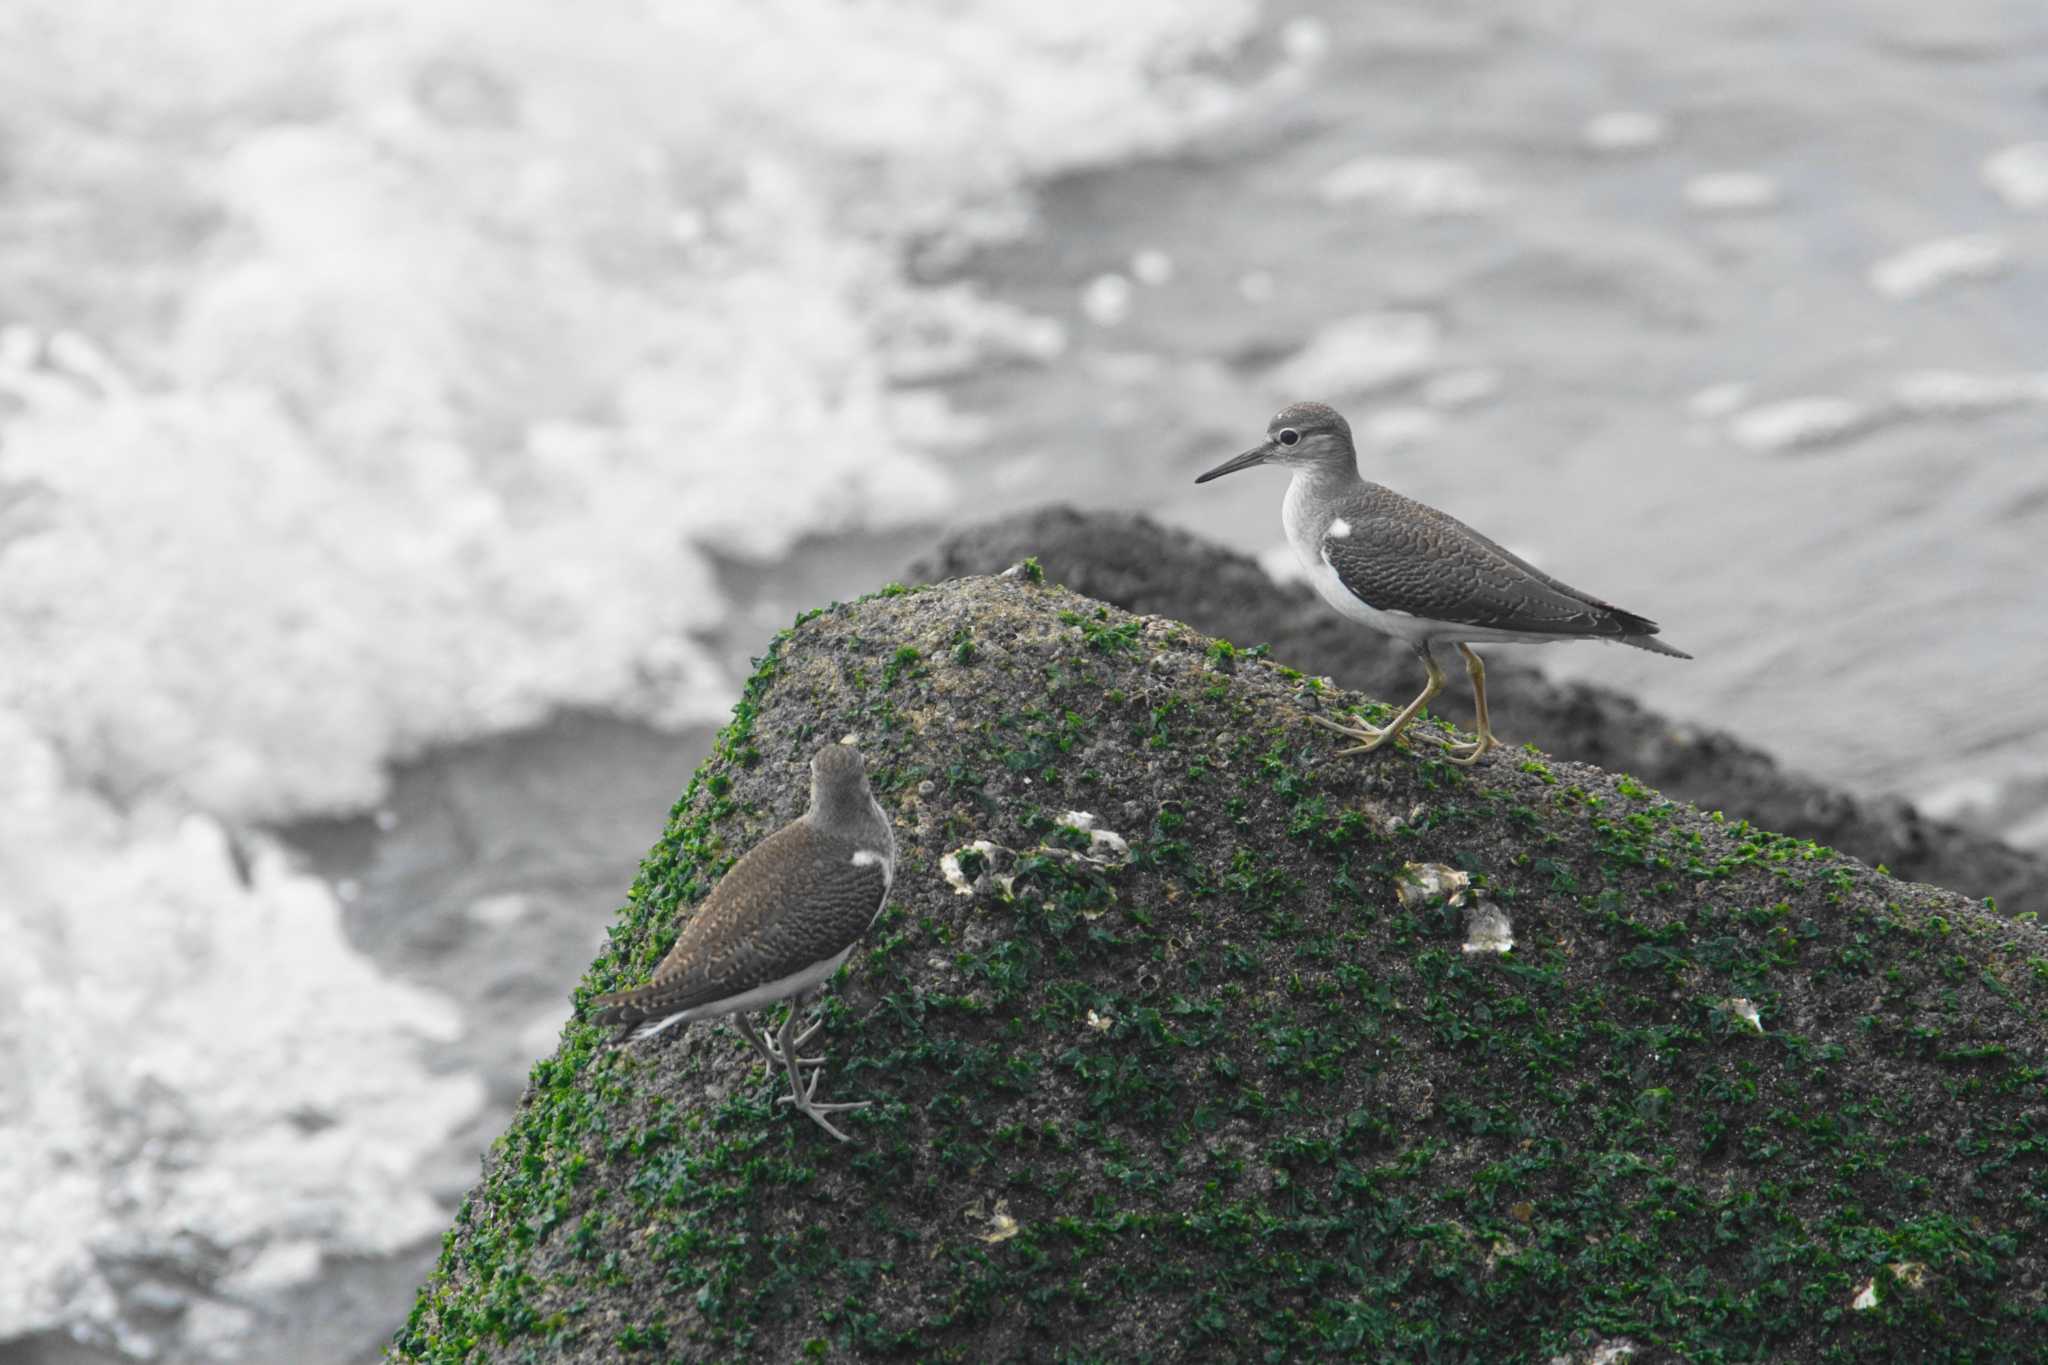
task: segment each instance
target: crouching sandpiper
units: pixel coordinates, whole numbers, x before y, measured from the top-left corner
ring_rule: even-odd
[[[871,792],[861,755],[847,743],[818,750],[812,761],[811,799],[805,814],[776,831],[737,861],[706,898],[646,986],[596,997],[594,1022],[625,1027],[619,1041],[648,1039],[677,1024],[730,1015],[740,1036],[773,1068],[786,1073],[792,1091],[784,1100],[840,1141],[851,1140],[824,1115],[866,1107],[868,1102],[820,1103],[814,1097],[824,1059],[797,1056],[823,1024],[822,1020],[792,1038],[802,1004],[832,977],[882,910],[894,876],[896,846],[890,823]],[[787,1000],[788,1014],[773,1039],[746,1016]],[[807,1084],[799,1076],[803,1067],[813,1068]]]

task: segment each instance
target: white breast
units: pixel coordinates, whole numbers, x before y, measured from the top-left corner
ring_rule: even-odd
[[[1308,475],[1298,471],[1290,482],[1282,509],[1283,529],[1308,580],[1327,603],[1348,619],[1413,644],[1427,638],[1438,623],[1423,621],[1406,613],[1381,611],[1360,600],[1347,589],[1322,551],[1324,535],[1337,534],[1336,526],[1343,525],[1342,537],[1352,533],[1350,524],[1318,514]]]
[[[1309,480],[1305,472],[1298,471],[1291,478],[1283,500],[1282,513],[1283,531],[1303,568],[1313,576],[1313,564],[1319,557],[1318,545],[1323,531],[1315,515]]]

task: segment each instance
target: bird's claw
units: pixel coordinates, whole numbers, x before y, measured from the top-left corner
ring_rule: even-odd
[[[1446,760],[1460,766],[1470,767],[1476,765],[1481,758],[1492,749],[1501,747],[1501,742],[1488,731],[1480,731],[1472,741],[1444,742]]]
[[[806,1115],[841,1142],[852,1142],[851,1138],[824,1118],[824,1114],[860,1110],[870,1106],[873,1101],[837,1102],[817,1102],[814,1098],[819,1079],[823,1073],[821,1069],[812,1073],[801,1094],[789,1094],[778,1096],[778,1105],[791,1105],[799,1112]]]
[[[1360,742],[1351,747],[1339,750],[1334,757],[1374,752],[1398,739],[1400,731],[1392,727],[1376,727],[1362,721],[1350,726],[1312,713],[1304,713],[1307,720],[1342,736]]]
[[[1361,721],[1348,725],[1311,712],[1303,714],[1308,721],[1348,738],[1363,741],[1368,749],[1385,739],[1386,731]]]
[[[852,1143],[853,1139],[829,1122],[823,1115],[822,1111],[864,1107],[866,1101],[858,1104],[846,1105],[828,1105],[808,1107],[801,1110],[829,1134],[842,1143]]]
[[[825,1020],[821,1017],[813,1023],[793,1040],[790,1045],[793,1048],[801,1048],[811,1040],[822,1028]]]
[[[788,1054],[771,1040],[764,1040],[765,1045],[757,1049],[773,1067],[783,1067],[789,1059]],[[822,1066],[826,1059],[822,1056],[808,1057],[798,1056],[793,1059],[798,1066]],[[791,1043],[792,1048],[799,1045],[806,1039],[800,1038]]]

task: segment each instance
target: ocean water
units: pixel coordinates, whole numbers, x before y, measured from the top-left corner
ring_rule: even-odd
[[[1196,488],[1192,476],[1256,442],[1271,411],[1298,397],[1336,402],[1357,430],[1365,474],[1453,512],[1572,583],[1660,621],[1693,663],[1586,645],[1521,651],[1554,674],[1607,681],[1677,719],[1740,733],[1797,769],[1865,793],[1898,793],[2032,847],[2048,849],[2048,387],[2048,9],[2024,0],[1625,3],[1367,3],[1274,7],[1264,41],[1316,55],[1179,155],[1067,175],[1046,186],[1035,232],[976,254],[960,273],[1007,304],[1064,323],[1072,343],[1047,366],[978,371],[947,390],[1004,453],[966,492],[979,501],[1060,496],[1149,510],[1293,569],[1277,523],[1283,478],[1255,471]]]
[[[1034,7],[984,3],[611,3],[567,9],[535,0],[227,0],[143,9],[106,0],[20,0],[0,14],[0,937],[0,1350],[275,1360],[280,1296],[432,1240],[460,1183],[442,1157],[503,1098],[505,1078],[431,1061],[469,1031],[508,1032],[528,1058],[552,1038],[366,948],[352,886],[267,831],[361,813],[395,827],[392,765],[588,711],[674,731],[721,717],[730,704],[730,663],[703,644],[729,617],[720,558],[772,559],[808,536],[890,530],[945,513],[970,422],[929,381],[996,358],[1057,350],[1059,329],[904,271],[909,252],[956,253],[1018,226],[1036,178],[1168,149],[1226,115],[1239,95],[1218,69],[1254,20],[1243,0]],[[470,936],[507,935],[524,909],[501,895],[471,905]]]
[[[1191,486],[1293,397],[1338,401],[1357,428],[1369,474],[1466,517],[1569,580],[1660,619],[1695,664],[1585,647],[1538,655],[1863,791],[1904,791],[2048,848],[2048,614],[2038,567],[2048,489],[2048,19],[2034,2],[1542,3],[1160,0],[1109,6],[789,0],[743,5],[234,0],[142,9],[105,0],[18,0],[0,10],[0,924],[0,1197],[0,1361],[372,1359],[533,1059],[551,1048],[571,984],[761,642],[800,608],[876,587],[947,523],[1051,499],[1148,509],[1284,565],[1275,475]]]

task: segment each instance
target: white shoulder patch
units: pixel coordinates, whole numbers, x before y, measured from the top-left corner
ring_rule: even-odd
[[[894,860],[891,855],[876,851],[863,849],[855,852],[850,861],[853,866],[860,867],[879,866],[883,876],[883,895],[884,901],[893,887],[894,869]]]
[[[1327,532],[1328,537],[1340,539],[1348,538],[1352,532],[1350,524],[1342,518],[1335,518],[1330,525]]]

